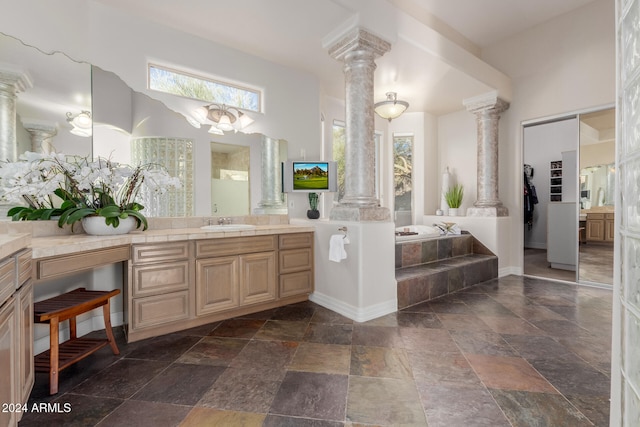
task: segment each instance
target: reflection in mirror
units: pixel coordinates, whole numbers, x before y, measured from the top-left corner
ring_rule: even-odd
[[[615,165],[613,163],[606,165],[599,165],[591,166],[581,169],[580,174],[580,208],[584,210],[588,210],[594,207],[613,206],[614,202],[615,192],[614,194]]]
[[[90,65],[74,61],[62,53],[45,53],[10,36],[0,34],[0,85],[3,95],[0,99],[0,105],[2,121],[0,125],[0,157],[4,160],[13,160],[26,151],[49,152],[53,151],[72,155],[91,156],[91,138],[72,133],[74,127],[68,117],[73,118],[83,111],[91,112],[91,80]]]
[[[580,175],[579,179],[580,193],[580,226],[578,279],[580,283],[613,284],[613,238],[615,186],[615,108],[580,115]]]
[[[249,147],[211,142],[211,212],[213,216],[241,216],[250,214],[250,191],[249,186],[250,152]]]
[[[211,215],[211,184],[210,144],[212,137],[204,128],[196,129],[185,120],[183,112],[171,111],[164,103],[133,90],[115,74],[87,64],[73,61],[63,53],[47,54],[14,38],[0,33],[0,91],[10,90],[9,97],[0,97],[0,107],[4,113],[0,125],[0,159],[14,160],[25,151],[51,150],[65,154],[86,157],[109,157],[118,162],[132,164],[141,157],[164,164],[173,175],[183,178],[183,194],[177,194],[167,207],[155,206],[153,199],[144,204],[150,212],[144,212],[150,216]],[[259,134],[245,134],[238,132],[216,137],[217,142],[248,147],[250,154],[249,180],[272,190],[282,188],[278,180],[280,163],[266,162],[261,157],[265,152],[262,148],[263,139],[272,139]],[[82,137],[72,133],[73,127],[67,120],[67,113],[73,116],[88,110],[93,120],[93,137]],[[262,210],[260,186],[255,184],[250,190],[250,202],[245,202],[239,210],[257,213],[273,213],[286,214],[286,204],[282,204],[277,211]],[[156,153],[166,151],[162,156],[155,154],[151,157],[140,146],[154,145]],[[278,155],[286,160],[286,143],[281,143],[285,150]],[[270,165],[268,171],[260,168],[265,164]]]

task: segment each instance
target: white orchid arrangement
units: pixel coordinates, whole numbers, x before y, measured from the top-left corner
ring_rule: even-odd
[[[136,221],[138,229],[142,224],[144,231],[147,227],[147,221],[141,211],[145,208],[135,201],[143,187],[159,195],[166,193],[171,188],[180,188],[181,184],[178,178],[172,177],[160,165],[148,164],[133,167],[102,158],[94,160],[67,156],[58,153],[44,154],[26,152],[15,162],[7,162],[0,165],[0,198],[12,203],[24,204],[10,209],[8,214],[14,220],[44,220],[59,216],[58,225],[72,224],[88,216],[103,216],[106,224],[117,228],[120,220],[132,216]]]

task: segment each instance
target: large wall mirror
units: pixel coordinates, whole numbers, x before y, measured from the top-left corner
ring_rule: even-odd
[[[279,168],[279,160],[286,160],[286,151],[279,150],[277,161],[264,162],[264,140],[274,141],[262,135],[229,132],[224,135],[210,135],[205,128],[191,126],[182,113],[171,110],[158,100],[133,90],[116,75],[89,64],[76,62],[62,53],[48,54],[6,35],[0,35],[0,68],[15,74],[23,74],[25,82],[17,95],[16,108],[15,143],[0,140],[0,146],[15,145],[16,156],[28,150],[41,150],[49,143],[52,150],[69,155],[109,157],[123,163],[155,162],[163,164],[172,174],[183,179],[183,189],[171,195],[169,201],[143,200],[147,216],[191,216],[249,215],[254,212],[269,213],[259,209],[264,198],[264,188],[281,189],[280,174],[266,168]],[[224,176],[227,180],[243,186],[246,197],[236,197],[236,192],[227,185],[218,186],[213,174],[215,166],[211,164],[222,147],[242,153],[247,166],[241,181],[238,173]],[[82,112],[88,112],[93,122],[88,134],[78,135],[71,120]],[[276,213],[286,213],[286,205],[280,206]],[[43,130],[50,130],[50,136],[43,139]]]

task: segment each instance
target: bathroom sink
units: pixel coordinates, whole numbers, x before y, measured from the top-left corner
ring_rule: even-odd
[[[248,224],[218,224],[216,225],[208,225],[200,227],[201,229],[211,231],[237,231],[254,229],[257,226]]]

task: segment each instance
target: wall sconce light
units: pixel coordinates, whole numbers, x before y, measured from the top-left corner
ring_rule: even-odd
[[[390,121],[398,117],[408,108],[409,104],[405,101],[397,100],[397,94],[394,92],[386,92],[386,100],[374,104],[374,111],[381,117]]]
[[[206,124],[208,120],[213,123],[208,133],[223,135],[225,131],[238,131],[252,124],[254,120],[238,109],[234,107],[230,107],[223,104],[210,104],[198,108],[194,113],[197,121],[202,124]]]
[[[71,133],[78,136],[85,137],[92,137],[92,121],[91,112],[87,111],[82,111],[75,116],[70,112],[66,112],[67,120],[72,126]]]

